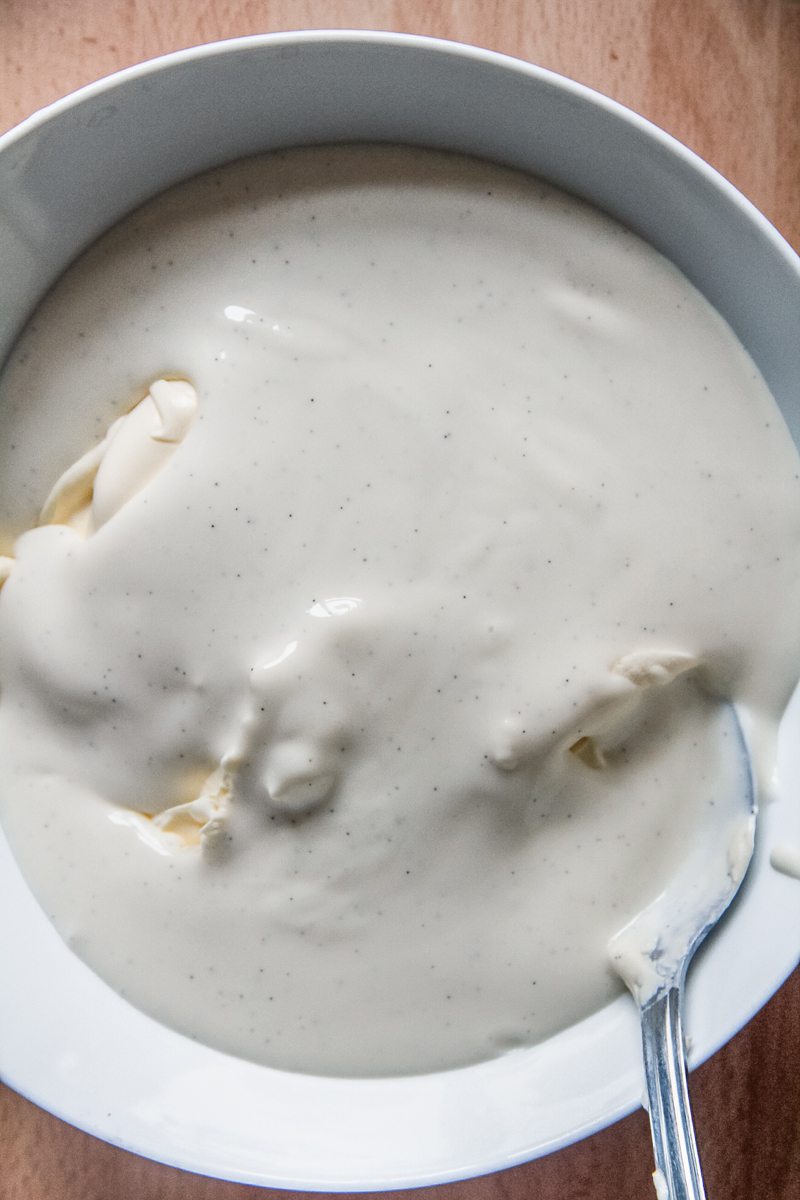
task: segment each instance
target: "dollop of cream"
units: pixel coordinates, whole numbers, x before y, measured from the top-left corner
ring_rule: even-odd
[[[161,810],[152,815],[124,808],[115,809],[108,815],[113,823],[132,827],[146,845],[165,855],[194,849],[208,853],[225,837],[232,790],[229,772],[225,764],[221,764],[206,779],[196,799]]]
[[[775,846],[772,850],[770,856],[770,862],[773,868],[781,873],[793,878],[800,880],[800,844],[787,842]]]
[[[158,379],[151,385],[146,395],[124,416],[114,422],[101,442],[89,450],[60,476],[49,493],[40,513],[39,524],[66,524],[85,537],[98,530],[112,518],[130,498],[142,490],[166,465],[191,428],[197,413],[197,394],[192,385],[183,379]]]

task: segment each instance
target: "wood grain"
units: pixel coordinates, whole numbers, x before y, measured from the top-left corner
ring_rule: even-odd
[[[108,72],[171,50],[224,37],[286,29],[353,27],[415,32],[476,43],[533,61],[584,82],[636,109],[698,151],[751,198],[795,246],[800,246],[800,4],[788,0],[347,0],[90,0],[0,0],[0,128],[7,128],[41,106]],[[738,1037],[692,1076],[692,1091],[710,1200],[798,1200],[800,1189],[800,971]],[[245,1200],[254,1190],[188,1175],[117,1150],[59,1122],[6,1089],[0,1088],[0,1200]],[[434,1189],[441,1200],[651,1200],[650,1153],[645,1115],[639,1112],[611,1129],[544,1160],[486,1178]]]

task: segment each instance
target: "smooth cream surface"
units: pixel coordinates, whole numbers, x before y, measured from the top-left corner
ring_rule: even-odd
[[[235,165],[180,186],[131,216],[72,267],[41,307],[16,349],[0,386],[3,587],[0,593],[0,815],[29,882],[66,940],[121,994],[176,1029],[228,1051],[288,1069],[361,1074],[437,1069],[483,1058],[549,1035],[595,1010],[620,989],[607,958],[607,941],[658,893],[735,780],[715,695],[740,703],[769,772],[772,731],[799,672],[800,514],[797,455],[766,385],[723,321],[669,263],[607,217],[530,178],[473,161],[403,148],[297,150]]]

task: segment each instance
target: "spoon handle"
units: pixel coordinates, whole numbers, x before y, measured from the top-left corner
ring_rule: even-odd
[[[651,1130],[656,1166],[662,1178],[655,1177],[658,1200],[706,1200],[693,1126],[687,1086],[681,1018],[681,985],[674,985],[643,1006],[641,1017],[642,1038]]]

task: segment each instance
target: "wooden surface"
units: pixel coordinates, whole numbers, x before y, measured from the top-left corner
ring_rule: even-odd
[[[47,102],[116,69],[177,48],[232,36],[285,29],[351,27],[415,32],[471,42],[533,61],[584,82],[636,109],[698,151],[758,205],[796,248],[800,247],[800,2],[789,0],[350,0],[0,0],[0,128],[7,128]],[[800,1187],[800,971],[747,1029],[692,1077],[692,1092],[709,1200],[798,1200]],[[64,1125],[0,1086],[0,1200],[232,1200],[256,1195],[252,1189],[189,1176],[114,1149]],[[652,1200],[647,1120],[641,1111],[611,1129],[544,1160],[472,1182],[421,1191],[446,1200]]]

